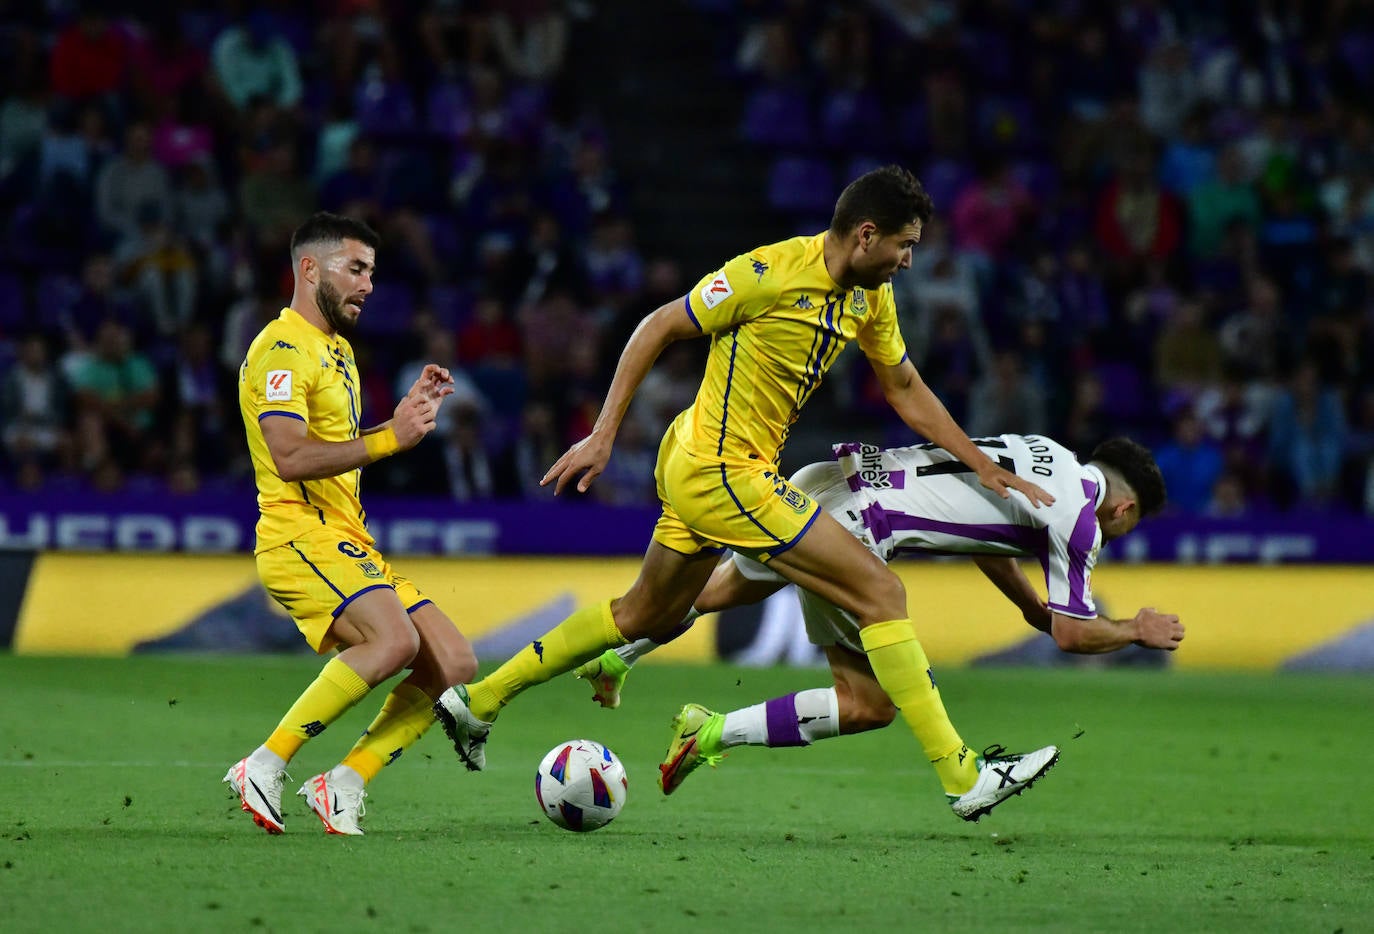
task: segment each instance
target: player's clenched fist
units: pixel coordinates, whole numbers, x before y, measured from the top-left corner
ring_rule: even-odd
[[[1135,621],[1139,635],[1135,641],[1139,645],[1150,648],[1172,650],[1177,649],[1184,636],[1185,628],[1176,614],[1159,613],[1151,607],[1141,608],[1135,617]]]

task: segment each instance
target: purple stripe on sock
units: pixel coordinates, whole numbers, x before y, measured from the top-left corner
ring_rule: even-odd
[[[809,745],[801,735],[795,703],[796,693],[784,696],[768,700],[765,705],[767,740],[768,747],[784,747]]]

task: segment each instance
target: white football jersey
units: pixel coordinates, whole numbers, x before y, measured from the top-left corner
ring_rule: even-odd
[[[815,497],[844,525],[885,561],[904,552],[1005,555],[1037,558],[1045,572],[1049,607],[1056,612],[1085,619],[1097,616],[1089,580],[1103,540],[1094,512],[1106,494],[1105,478],[1095,466],[1079,464],[1072,452],[1049,438],[1007,434],[974,442],[1004,468],[1039,485],[1056,499],[1054,505],[1035,507],[1017,491],[1004,499],[981,485],[972,471],[944,449],[929,444],[893,449],[853,443],[835,445],[834,452],[848,492],[842,499],[833,494]],[[807,492],[807,480],[805,467],[793,480]],[[824,473],[837,480],[832,469]]]

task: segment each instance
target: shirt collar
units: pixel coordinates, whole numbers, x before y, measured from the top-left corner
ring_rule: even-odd
[[[1107,482],[1105,476],[1099,468],[1091,464],[1083,465],[1083,470],[1088,475],[1089,479],[1096,483],[1097,487],[1094,508],[1100,507],[1105,500],[1107,493]]]

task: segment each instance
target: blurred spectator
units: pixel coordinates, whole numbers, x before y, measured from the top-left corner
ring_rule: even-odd
[[[117,238],[132,238],[140,235],[140,218],[150,211],[163,220],[173,216],[172,186],[165,168],[151,158],[151,132],[146,123],[134,123],[126,130],[124,152],[109,161],[100,173],[96,187],[96,217],[107,233]]]
[[[163,453],[161,443],[154,431],[156,411],[160,396],[157,374],[147,357],[134,349],[131,330],[123,324],[108,319],[98,330],[92,353],[76,363],[71,379],[76,405],[79,454],[84,468],[95,471],[107,463],[125,467],[149,467],[159,462]]]
[[[168,382],[176,408],[176,416],[171,427],[171,453],[174,463],[184,465],[194,471],[215,471],[223,467],[227,454],[226,434],[230,428],[238,429],[237,419],[228,418],[224,409],[226,394],[224,375],[216,363],[212,332],[203,322],[195,322],[182,332],[176,356],[171,365]],[[195,480],[189,475],[182,475],[183,486],[194,486]]]
[[[650,436],[642,422],[628,418],[622,424],[616,438],[615,449],[603,473],[591,490],[593,496],[597,501],[611,505],[649,505],[658,502],[655,474],[659,438]]]
[[[1225,231],[1233,223],[1240,221],[1253,227],[1259,223],[1261,215],[1259,198],[1254,190],[1247,184],[1242,175],[1243,167],[1238,150],[1234,146],[1221,150],[1217,162],[1215,178],[1202,181],[1192,189],[1189,198],[1190,248],[1194,254],[1205,258],[1215,255],[1220,249]]]
[[[146,35],[132,46],[130,53],[130,73],[132,86],[146,110],[168,102],[204,104],[205,90],[203,80],[208,68],[208,56],[183,34],[179,21],[178,10],[170,8],[154,13]]]
[[[546,82],[554,79],[562,68],[566,51],[568,27],[566,14],[550,0],[525,0],[520,4],[498,5],[490,18],[489,26],[492,43],[505,70],[517,78],[538,82]]]
[[[1292,351],[1291,338],[1279,307],[1279,293],[1272,281],[1263,276],[1255,276],[1248,284],[1248,305],[1228,318],[1220,325],[1219,338],[1225,360],[1248,373],[1251,377],[1272,379],[1289,360]]]
[[[1008,432],[1031,433],[1045,432],[1049,426],[1043,389],[1024,373],[1019,355],[1013,350],[1001,350],[994,355],[992,368],[974,386],[970,395],[966,429],[973,437],[988,437]]]
[[[453,421],[444,439],[444,461],[447,471],[449,495],[458,502],[485,501],[510,495],[513,478],[511,473],[490,448],[483,436],[480,416],[474,410],[461,411]]]
[[[1201,422],[1191,408],[1183,408],[1175,418],[1172,437],[1155,448],[1155,459],[1165,480],[1170,509],[1190,515],[1200,515],[1205,512],[1212,498],[1214,488],[1222,473],[1223,459],[1220,449],[1206,436]]]
[[[519,365],[522,359],[522,339],[520,331],[508,316],[505,305],[496,295],[487,294],[478,298],[474,305],[471,318],[459,331],[459,342],[465,357],[473,366],[512,368]]]
[[[15,365],[8,368],[0,379],[0,422],[5,452],[15,469],[18,484],[23,489],[34,489],[41,485],[46,471],[60,465],[70,468],[71,444],[67,427],[69,395],[68,388],[59,371],[51,363],[46,342],[41,334],[31,333],[20,340]]]
[[[1098,200],[1095,227],[1100,247],[1115,264],[1117,274],[1131,281],[1140,275],[1145,260],[1168,260],[1180,246],[1183,230],[1183,215],[1178,199],[1160,187],[1153,174],[1152,155],[1147,152],[1130,151],[1123,159],[1120,170],[1109,182]]]
[[[447,368],[453,379],[453,393],[447,397],[438,414],[438,430],[444,435],[450,434],[453,421],[459,418],[484,416],[490,408],[489,402],[460,363],[458,345],[452,333],[427,315],[423,320],[418,321],[416,329],[422,338],[419,356],[403,364],[398,370],[392,394],[393,399],[400,400],[407,394],[427,364],[432,363]]]
[[[1303,361],[1294,372],[1287,385],[1276,394],[1272,411],[1269,455],[1281,486],[1280,495],[1284,500],[1293,492],[1301,505],[1325,506],[1332,502],[1338,492],[1343,460],[1346,431],[1345,415],[1338,393],[1328,386],[1322,386],[1316,365],[1310,361]]]
[[[970,250],[990,259],[1001,258],[1033,207],[1033,202],[1029,192],[1010,172],[1010,164],[998,158],[988,162],[979,176],[958,195],[951,212],[951,223],[954,242],[962,249]]]
[[[260,166],[245,173],[239,189],[239,208],[244,219],[260,233],[265,253],[271,247],[281,247],[289,243],[291,232],[314,211],[316,203],[315,190],[297,171],[294,146],[287,142],[278,142],[271,145],[262,158]]]
[[[1196,102],[1198,93],[1196,79],[1191,70],[1187,48],[1181,42],[1161,43],[1154,48],[1140,73],[1139,82],[1141,121],[1152,133],[1162,137],[1172,137],[1180,130]]]
[[[296,54],[288,42],[277,31],[271,13],[255,10],[222,31],[215,41],[211,52],[215,75],[228,100],[240,111],[246,110],[251,101],[262,99],[279,108],[290,109],[300,101],[303,90]]]
[[[1098,444],[1119,433],[1119,428],[1103,407],[1103,388],[1100,379],[1092,371],[1084,371],[1079,373],[1074,381],[1062,436],[1064,443],[1082,459],[1086,459]]]
[[[1220,378],[1222,366],[1221,348],[1213,330],[1208,326],[1202,304],[1196,301],[1183,301],[1177,305],[1158,337],[1154,347],[1154,373],[1156,384],[1161,391],[1189,400],[1194,399],[1200,391],[1214,383]]]
[[[543,300],[523,308],[518,314],[525,356],[525,369],[531,386],[538,390],[556,391],[561,388],[566,390],[570,383],[579,383],[592,379],[596,371],[598,359],[599,330],[594,316],[578,305],[572,295],[564,289],[551,291]]]
[[[1214,485],[1210,499],[1205,510],[1206,515],[1219,518],[1234,518],[1243,517],[1251,506],[1247,500],[1245,485],[1241,477],[1229,471],[1221,474]]]
[[[557,430],[554,408],[547,402],[536,400],[528,403],[521,413],[519,431],[512,447],[512,459],[519,494],[527,499],[553,499],[553,486],[544,487],[539,484],[542,478],[564,452],[567,446]]]
[[[50,66],[51,87],[55,93],[74,101],[92,98],[104,98],[112,103],[112,97],[125,79],[129,55],[125,38],[110,22],[100,4],[82,4],[76,17],[58,36],[52,51]]]
[[[117,249],[114,257],[120,276],[131,286],[157,333],[165,338],[175,335],[191,320],[194,311],[198,281],[196,263],[191,253],[171,229],[157,206],[150,203],[140,208],[137,232],[124,238]]]

